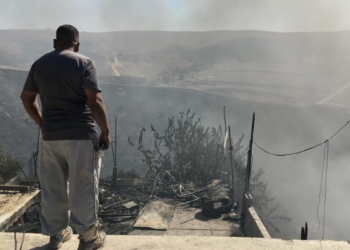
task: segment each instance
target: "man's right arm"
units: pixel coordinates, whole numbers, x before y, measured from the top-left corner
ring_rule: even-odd
[[[84,90],[86,94],[91,112],[93,118],[101,129],[100,143],[104,144],[105,148],[103,149],[107,150],[109,148],[110,142],[109,128],[108,126],[106,110],[104,102],[101,94],[100,91],[87,89],[84,89]]]

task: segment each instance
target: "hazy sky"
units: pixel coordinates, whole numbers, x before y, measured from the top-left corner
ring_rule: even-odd
[[[325,31],[350,30],[350,1],[346,0],[212,0],[61,0],[57,1],[49,0],[0,0],[0,29],[41,29],[45,28],[56,29],[60,24],[69,23],[75,25],[80,31],[91,31],[95,32],[117,30],[242,30],[249,29],[285,32],[298,31]]]

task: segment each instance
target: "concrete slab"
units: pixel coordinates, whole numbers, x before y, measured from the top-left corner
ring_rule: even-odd
[[[211,236],[222,237],[229,237],[233,234],[231,233],[233,232],[225,230],[221,231],[217,230],[211,230]]]
[[[225,237],[229,237],[231,236],[231,232],[229,231],[211,230],[169,230],[164,233],[165,236],[212,236]]]
[[[145,236],[146,235],[158,236],[162,236],[168,231],[163,230],[159,230],[143,229],[135,229],[129,233],[127,234],[130,235],[141,235]]]
[[[166,230],[169,226],[170,223],[173,216],[174,211],[175,207],[172,205],[167,204],[159,200],[157,200],[149,203],[144,209],[137,220],[134,225],[134,228],[148,228],[162,230]]]
[[[169,230],[165,232],[164,236],[198,236],[211,236],[211,234],[212,234],[210,230],[187,230],[183,229],[185,230]]]
[[[192,211],[187,210],[183,210],[180,208],[176,208],[174,215],[171,222],[168,230],[210,230],[208,220],[206,221],[200,220],[196,218],[196,214],[200,214],[200,210],[196,209]]]
[[[33,204],[39,200],[40,196],[40,190],[36,190],[29,193],[21,193],[9,196],[8,195],[0,194],[0,231],[3,231],[12,225],[16,221],[17,221],[22,214]]]
[[[210,250],[214,249],[219,250],[235,249],[244,250],[264,250],[268,249],[277,250],[281,249],[286,250],[350,250],[350,246],[347,242],[327,241],[302,241],[298,240],[292,241],[288,241],[277,239],[251,238],[223,237],[177,236],[108,236],[107,244],[103,250],[112,250],[116,249],[131,250],[179,250]],[[40,250],[46,249],[44,245],[48,242],[48,238],[37,234],[27,234],[25,238],[23,250]],[[13,233],[0,233],[1,249],[18,249],[22,238],[22,234],[17,234],[17,248],[15,248],[15,241]],[[76,250],[79,243],[76,236],[70,241],[63,244],[62,250]]]
[[[215,219],[206,217],[202,215],[200,209],[185,210],[178,206],[175,211],[173,218],[167,231],[164,235],[195,235],[210,236],[215,235],[226,236],[230,236],[232,232],[232,228],[233,224],[227,221],[222,220],[223,216]],[[179,232],[182,230],[184,232]]]
[[[215,219],[211,219],[201,215],[200,209],[184,209],[178,206],[175,210],[174,215],[169,226],[166,231],[155,230],[139,229],[135,229],[128,235],[154,235],[161,236],[165,235],[172,236],[190,236],[221,236],[230,237],[233,231],[233,227],[238,227],[232,223],[227,222],[222,220],[222,217]]]

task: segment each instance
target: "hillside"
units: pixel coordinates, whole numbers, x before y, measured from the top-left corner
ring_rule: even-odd
[[[252,113],[256,111],[255,141],[266,149],[279,153],[295,151],[324,141],[348,120],[350,102],[348,96],[350,77],[350,32],[324,33],[279,33],[248,31],[237,32],[219,31],[215,32],[133,32],[81,33],[82,52],[92,58],[96,63],[111,125],[114,132],[113,118],[118,117],[119,168],[124,169],[134,168],[141,173],[145,173],[145,167],[138,153],[127,142],[128,136],[133,141],[137,141],[140,130],[144,127],[149,130],[151,124],[160,130],[167,124],[167,118],[190,109],[200,116],[204,125],[213,126],[223,124],[222,109],[226,105],[228,121],[235,141],[245,133],[244,144],[248,144]],[[28,69],[31,63],[43,53],[50,51],[54,33],[50,31],[11,31],[0,31],[0,65],[5,66],[0,69],[0,85],[2,89],[0,104],[0,140],[4,142],[4,148],[24,161],[29,158],[36,146],[37,129],[22,108],[19,97],[27,72],[15,69]],[[264,178],[269,184],[271,196],[276,197],[289,212],[297,229],[308,220],[312,237],[318,237],[316,213],[322,165],[323,147],[301,155],[279,158],[266,155],[254,147],[254,171],[262,167],[265,171]],[[345,239],[350,229],[348,223],[342,223],[347,214],[349,181],[347,177],[349,159],[350,137],[347,128],[331,142],[327,208],[327,238]],[[102,176],[110,175],[112,170],[112,156],[108,150]],[[111,64],[123,77],[113,76]],[[119,62],[115,63],[114,54]]]
[[[1,90],[0,109],[0,140],[7,151],[12,153],[22,161],[28,158],[36,149],[36,140],[34,140],[35,134],[37,135],[38,131],[28,115],[23,112],[22,103],[19,97],[25,80],[27,76],[28,72],[24,71],[0,69],[0,84],[2,91]]]
[[[316,103],[326,98],[329,94],[339,89],[350,80],[350,74],[348,70],[350,66],[350,32],[316,33],[280,33],[253,31],[174,32],[140,31],[133,32],[81,33],[81,53],[85,54],[95,61],[101,81],[119,84],[130,84],[160,86],[175,86],[200,90],[262,102]],[[35,59],[52,49],[53,31],[39,30],[32,31],[26,30],[9,30],[0,32],[0,65],[24,69],[28,69]],[[345,99],[340,105],[350,105]]]
[[[133,142],[137,142],[140,130],[144,126],[149,132],[151,123],[158,129],[162,130],[166,124],[168,117],[175,116],[189,108],[202,118],[202,123],[209,126],[223,124],[222,107],[226,106],[228,123],[231,127],[234,140],[245,134],[244,144],[247,145],[252,113],[256,112],[257,118],[256,122],[255,141],[267,149],[280,153],[292,151],[319,143],[336,131],[348,118],[348,114],[341,109],[337,109],[319,106],[297,106],[269,104],[264,104],[232,98],[226,98],[219,95],[197,91],[178,88],[171,88],[128,86],[101,84],[102,90],[106,103],[112,132],[114,130],[113,117],[118,116],[118,164],[121,169],[135,168],[139,173],[145,173],[146,167],[142,162],[139,153],[128,144],[127,140],[129,136]],[[288,158],[277,158],[266,155],[254,147],[254,171],[262,167],[266,172],[263,179],[269,182],[271,196],[276,197],[289,212],[289,216],[293,218],[293,225],[298,227],[303,224],[306,219],[309,223],[311,237],[317,237],[317,221],[315,217],[319,189],[319,178],[322,165],[322,147],[303,155],[299,155]],[[1,122],[0,140],[4,141],[4,149],[25,161],[35,149],[37,130],[22,108],[18,97],[27,73],[10,70],[0,70],[2,87],[5,79],[8,84],[2,94],[1,102],[6,104],[1,106],[11,117],[1,114]],[[337,222],[340,217],[346,216],[348,203],[345,198],[348,188],[347,167],[350,136],[346,131],[331,142],[330,166],[332,167],[328,185],[328,209],[338,215],[333,218],[328,218],[328,225],[331,231],[327,232],[330,238],[344,239],[348,225],[339,228]],[[111,175],[113,166],[112,161],[111,151],[107,151],[102,176]],[[150,140],[153,135],[147,134]],[[299,192],[306,189],[308,192]]]

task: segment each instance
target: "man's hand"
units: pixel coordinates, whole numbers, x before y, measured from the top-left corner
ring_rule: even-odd
[[[104,133],[102,132],[99,139],[100,146],[103,146],[103,150],[108,150],[110,145],[110,138],[109,133]]]
[[[41,129],[42,126],[42,116],[37,99],[36,97],[38,93],[36,92],[32,92],[24,90],[23,90],[21,94],[22,103],[23,103],[25,109],[31,118],[38,124]]]
[[[100,145],[101,147],[103,143],[104,145],[104,150],[108,149],[110,145],[110,141],[109,130],[107,119],[106,110],[104,102],[102,96],[100,92],[95,90],[91,90],[85,89],[85,91],[88,101],[92,116],[96,122],[99,126],[102,132],[100,136]]]

